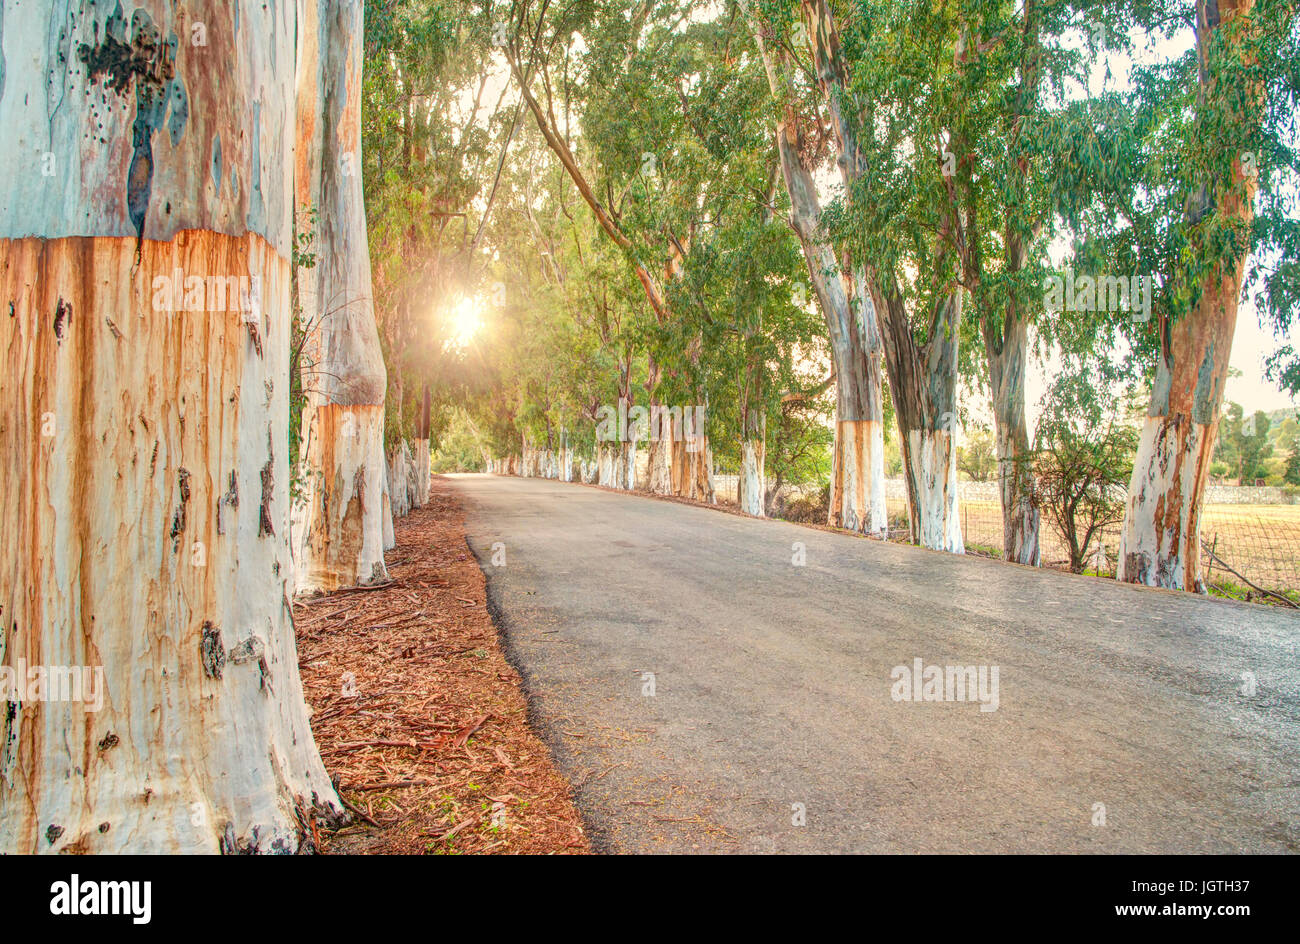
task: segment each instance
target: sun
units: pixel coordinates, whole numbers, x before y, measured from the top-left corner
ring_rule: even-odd
[[[471,343],[482,328],[481,307],[480,301],[477,297],[466,296],[456,303],[452,310],[450,339],[455,346],[463,349]]]

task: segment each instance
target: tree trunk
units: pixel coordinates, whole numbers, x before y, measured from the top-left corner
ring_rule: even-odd
[[[572,443],[566,431],[562,430],[561,437],[561,443],[559,474],[560,481],[568,483],[573,481],[574,463],[575,459]]]
[[[429,503],[431,488],[430,451],[429,439],[414,439],[413,469],[415,474],[414,497],[415,507],[423,507]]]
[[[956,469],[956,453],[951,430],[923,428],[905,431],[907,446],[904,450],[904,471],[912,501],[912,527],[915,541],[925,547],[959,554],[965,552],[958,514],[958,499]]]
[[[887,528],[884,477],[882,374],[883,350],[874,310],[861,267],[850,279],[847,265],[835,253],[820,221],[822,211],[813,174],[802,156],[807,152],[802,117],[795,108],[795,91],[785,53],[768,49],[758,29],[755,36],[765,65],[772,94],[783,103],[783,117],[776,127],[776,139],[784,182],[791,201],[791,223],[799,238],[815,294],[827,327],[837,387],[834,443],[828,524],[868,534],[883,535]],[[840,162],[847,183],[849,167]]]
[[[646,470],[646,490],[655,495],[669,495],[673,494],[672,467],[673,419],[671,408],[664,407],[650,399],[650,422],[647,431],[650,441],[645,448],[650,452]],[[654,382],[658,381],[658,369],[651,363],[651,377]]]
[[[701,404],[690,411],[690,419],[683,418],[683,435],[672,440],[671,447],[673,494],[693,500],[716,504],[713,476],[713,460],[706,430],[707,408]]]
[[[0,234],[5,262],[0,279],[11,317],[0,318],[0,454],[7,466],[0,478],[0,667],[52,671],[44,689],[13,699],[0,723],[0,852],[172,853],[297,850],[313,841],[305,816],[342,813],[311,736],[298,669],[291,611],[287,468],[293,98],[294,15],[278,7],[196,1],[182,8],[152,0],[125,16],[91,3],[6,5],[3,30],[8,63],[0,99],[0,121],[18,154],[50,155],[54,178],[13,168],[0,182]],[[55,677],[87,683],[78,700],[58,700]],[[205,23],[208,46],[190,44],[190,23]]]
[[[409,448],[406,441],[402,439],[394,447],[388,470],[389,507],[393,518],[400,518],[408,515],[411,508],[411,499],[409,487],[409,475],[408,471],[410,462]]]
[[[1163,314],[1160,320],[1161,349],[1149,407],[1133,469],[1119,549],[1117,579],[1146,585],[1205,592],[1200,572],[1200,515],[1202,498],[1215,445],[1248,247],[1238,254],[1214,263],[1200,283],[1201,295],[1195,306],[1173,325]],[[1197,0],[1197,33],[1201,98],[1241,93],[1220,89],[1214,84],[1208,58],[1212,35],[1225,22],[1250,10],[1253,0],[1215,3]],[[1233,153],[1231,181],[1217,196],[1215,212],[1226,222],[1236,223],[1247,234],[1253,218],[1254,179],[1244,174],[1237,148]],[[1230,47],[1219,55],[1230,56],[1240,52]]]
[[[617,488],[615,484],[615,447],[601,444],[598,448],[597,465],[597,476],[594,483],[608,489]]]
[[[406,465],[408,493],[408,498],[411,510],[422,507],[423,502],[419,499],[419,473],[415,450],[410,439],[403,442],[406,453]]]
[[[903,299],[897,293],[874,300],[878,309],[885,312],[883,337],[900,435],[904,477],[908,486],[910,523],[913,541],[925,547],[957,553],[965,553],[959,520],[956,454],[953,432],[956,415],[957,347],[963,293],[957,288],[938,302],[930,328],[930,342],[918,349]]]
[[[854,290],[849,296],[832,290],[825,292],[834,316],[827,319],[837,383],[836,420],[828,522],[850,530],[883,537],[888,527],[884,479],[882,368],[883,347],[871,296],[860,271],[852,283]]]
[[[302,422],[305,491],[294,510],[293,535],[299,591],[313,592],[387,581],[383,552],[384,403],[387,378],[374,316],[361,171],[360,97],[362,64],[363,4],[358,0],[298,0],[297,121],[295,187],[298,227],[305,230],[315,209],[314,266],[297,270],[300,317],[307,334],[301,360],[305,403]]]
[[[746,439],[742,444],[742,463],[739,487],[739,505],[743,512],[758,517],[765,517],[766,482],[764,470],[765,452],[765,442],[761,439]]]
[[[636,486],[636,473],[638,446],[636,439],[632,439],[622,445],[620,452],[620,461],[621,469],[620,473],[621,481],[620,487],[627,490],[634,490]]]
[[[936,302],[927,326],[927,341],[918,346],[913,324],[896,286],[888,283],[892,273],[883,273],[886,284],[881,286],[881,274],[860,263],[853,278],[860,301],[857,328],[865,334],[862,343],[866,352],[883,351],[899,426],[913,540],[927,547],[960,553],[964,551],[959,524],[953,428],[955,424],[958,337],[961,318],[962,290],[958,285]],[[851,187],[864,174],[864,159],[856,142],[854,123],[844,114],[844,102],[850,100],[848,68],[828,0],[802,0],[802,11],[812,47],[815,76],[824,97],[837,148],[840,171],[846,187]],[[943,249],[936,253],[936,273],[943,273]]]
[[[1025,409],[1024,385],[1028,343],[1028,302],[1009,279],[1008,296],[1002,311],[981,305],[979,325],[984,344],[995,421],[999,487],[1003,524],[1003,554],[1005,560],[1040,567],[1040,514],[1034,494],[1034,482]],[[1005,184],[1009,194],[1008,207],[1028,206],[1027,194],[1031,163],[1021,144],[1027,116],[1038,102],[1042,52],[1038,37],[1040,12],[1032,0],[1024,4],[1024,34],[1020,65],[1020,84],[1014,95],[1014,115],[1008,135],[1008,155],[1013,163]],[[1007,212],[1003,227],[1004,274],[1012,277],[1023,271],[1027,259],[1026,240],[1032,240],[1043,224],[1020,212]],[[981,255],[973,248],[965,255],[970,268],[979,268]],[[984,273],[971,273],[978,281]],[[965,151],[963,137],[956,138]]]
[[[599,449],[598,484],[612,489],[627,490],[632,489],[635,478],[635,446],[627,441],[600,445]]]
[[[1025,409],[1024,379],[1027,354],[1027,327],[1023,320],[1011,319],[1003,326],[1003,335],[995,340],[985,330],[985,344],[996,430],[996,449],[998,461],[998,476],[1003,522],[1003,551],[1005,560],[1033,566],[1041,566],[1040,537],[1040,513],[1034,498],[1034,477],[1029,461],[1029,441]]]
[[[382,530],[383,546],[385,551],[394,549],[396,545],[393,521],[392,498],[390,488],[390,471],[386,462],[382,485]]]

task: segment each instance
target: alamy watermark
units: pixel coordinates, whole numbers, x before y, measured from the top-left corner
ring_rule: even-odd
[[[684,441],[688,452],[699,452],[704,448],[706,408],[702,405],[679,407],[656,405],[649,408],[620,401],[617,406],[603,405],[597,409],[596,438],[598,442],[636,442],[644,440],[660,441],[666,424],[671,427],[672,440]]]
[[[1094,311],[1129,312],[1135,322],[1147,323],[1151,318],[1154,287],[1154,278],[1147,275],[1118,276],[1105,274],[1099,275],[1076,275],[1073,269],[1067,269],[1063,276],[1057,275],[1046,277],[1043,283],[1045,308],[1049,313]]]
[[[892,669],[890,675],[894,682],[890,689],[893,701],[928,702],[979,702],[981,712],[996,712],[999,706],[999,666],[926,665],[918,656],[911,666],[899,665]]]
[[[262,312],[260,277],[247,275],[187,275],[177,266],[170,275],[157,275],[151,280],[153,311],[166,313],[235,311],[243,313],[245,321],[260,321]]]
[[[81,880],[78,873],[72,873],[68,881],[57,881],[51,884],[50,914],[58,916],[101,916],[112,915],[129,916],[136,925],[150,924],[152,881],[107,881]]]
[[[82,702],[87,712],[97,712],[102,709],[104,697],[103,667],[28,665],[24,657],[18,657],[13,666],[6,665],[0,666],[0,703],[67,702]]]

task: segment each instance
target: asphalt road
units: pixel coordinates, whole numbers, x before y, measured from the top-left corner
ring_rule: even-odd
[[[467,505],[469,541],[488,577],[490,605],[528,688],[536,722],[574,786],[597,849],[630,852],[1051,852],[1120,853],[1296,852],[1300,847],[1300,617],[1292,613],[941,553],[572,484],[493,476],[452,476]],[[894,699],[918,657],[923,665],[984,667],[988,697],[998,669],[997,701],[918,701]]]

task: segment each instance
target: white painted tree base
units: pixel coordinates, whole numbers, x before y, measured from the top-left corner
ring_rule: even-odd
[[[0,720],[0,852],[175,853],[296,850],[303,836],[296,803],[330,818],[343,812],[322,766],[307,719],[292,626],[287,484],[288,263],[260,237],[187,232],[170,242],[144,241],[138,265],[134,238],[6,239],[0,291],[14,303],[14,317],[0,318],[0,416],[0,507],[6,540],[0,543],[0,664],[98,669],[103,706],[90,712],[84,702],[23,700]],[[178,267],[202,271],[254,273],[261,281],[263,314],[250,324],[237,312],[154,313],[149,307],[152,277]]]
[[[960,527],[955,446],[951,432],[944,430],[910,430],[908,434],[910,446],[911,472],[915,485],[918,516],[918,540],[921,546],[958,554],[964,553],[964,544]]]
[[[1200,511],[1193,499],[1202,492],[1212,450],[1214,431],[1183,416],[1181,425],[1161,417],[1146,418],[1135,459],[1126,513],[1121,533],[1117,579],[1156,587],[1203,591],[1200,575]],[[1198,483],[1194,493],[1190,494],[1192,483]]]
[[[738,491],[740,510],[756,517],[765,517],[766,484],[764,466],[764,443],[760,440],[746,440],[742,445],[742,460]]]
[[[412,458],[415,477],[414,492],[415,507],[422,507],[428,504],[431,493],[431,464],[430,441],[426,439],[413,439],[412,444]]]
[[[380,583],[389,579],[384,560],[383,529],[384,481],[388,471],[382,457],[383,407],[324,405],[305,408],[302,430],[305,466],[303,496],[291,509],[291,544],[293,548],[297,594],[329,592],[342,587]]]
[[[845,529],[878,537],[885,537],[888,527],[885,487],[883,425],[875,421],[841,421],[837,423],[833,458],[831,502],[828,511],[828,523]]]

